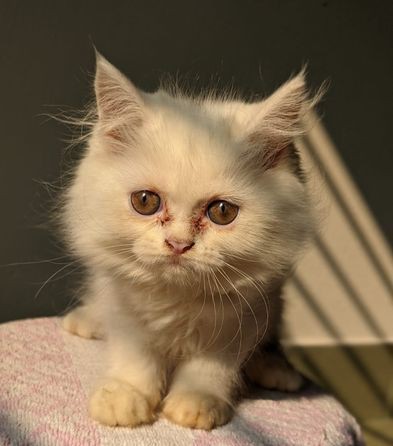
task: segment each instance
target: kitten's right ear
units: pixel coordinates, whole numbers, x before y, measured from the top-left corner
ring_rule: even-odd
[[[96,51],[96,71],[94,83],[97,107],[98,119],[98,127],[102,134],[114,143],[120,143],[140,126],[143,120],[143,101],[136,87],[116,68],[105,59],[101,54]]]

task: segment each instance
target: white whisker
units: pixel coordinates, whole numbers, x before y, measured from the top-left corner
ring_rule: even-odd
[[[35,294],[33,299],[37,299],[39,295],[46,285],[55,277],[62,271],[72,265],[76,263],[77,263],[77,261],[73,261],[63,266],[54,273],[43,283]]]

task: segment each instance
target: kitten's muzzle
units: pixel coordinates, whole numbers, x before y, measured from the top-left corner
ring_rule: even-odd
[[[166,239],[165,242],[168,247],[174,254],[179,255],[183,254],[189,250],[193,247],[195,243],[194,242],[186,241],[181,241],[173,239]]]

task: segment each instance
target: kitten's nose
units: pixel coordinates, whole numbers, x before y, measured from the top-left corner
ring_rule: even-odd
[[[173,239],[166,239],[165,242],[170,249],[176,254],[182,254],[184,253],[193,247],[194,243],[195,242],[185,241],[180,241]]]

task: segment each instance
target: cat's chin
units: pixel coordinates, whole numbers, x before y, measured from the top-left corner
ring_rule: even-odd
[[[173,280],[182,282],[186,280],[188,282],[195,278],[196,274],[199,270],[194,263],[188,259],[177,256],[169,256],[166,260],[161,266],[162,270],[161,269],[163,278],[168,280],[173,282]]]
[[[161,277],[164,282],[171,283],[176,283],[180,285],[183,284],[189,284],[195,276],[195,272],[190,271],[190,269],[183,266],[179,264],[171,264],[162,270]]]
[[[184,275],[188,273],[189,275],[190,271],[190,268],[192,271],[192,264],[185,259],[181,258],[177,256],[170,256],[167,261],[165,267],[166,270],[171,274],[179,274]]]
[[[196,261],[192,259],[186,257],[180,256],[168,256],[162,263],[161,265],[164,270],[170,274],[186,275],[190,275],[194,276],[196,272],[197,273],[206,273],[211,271],[217,265],[213,263],[211,265],[207,262]]]

